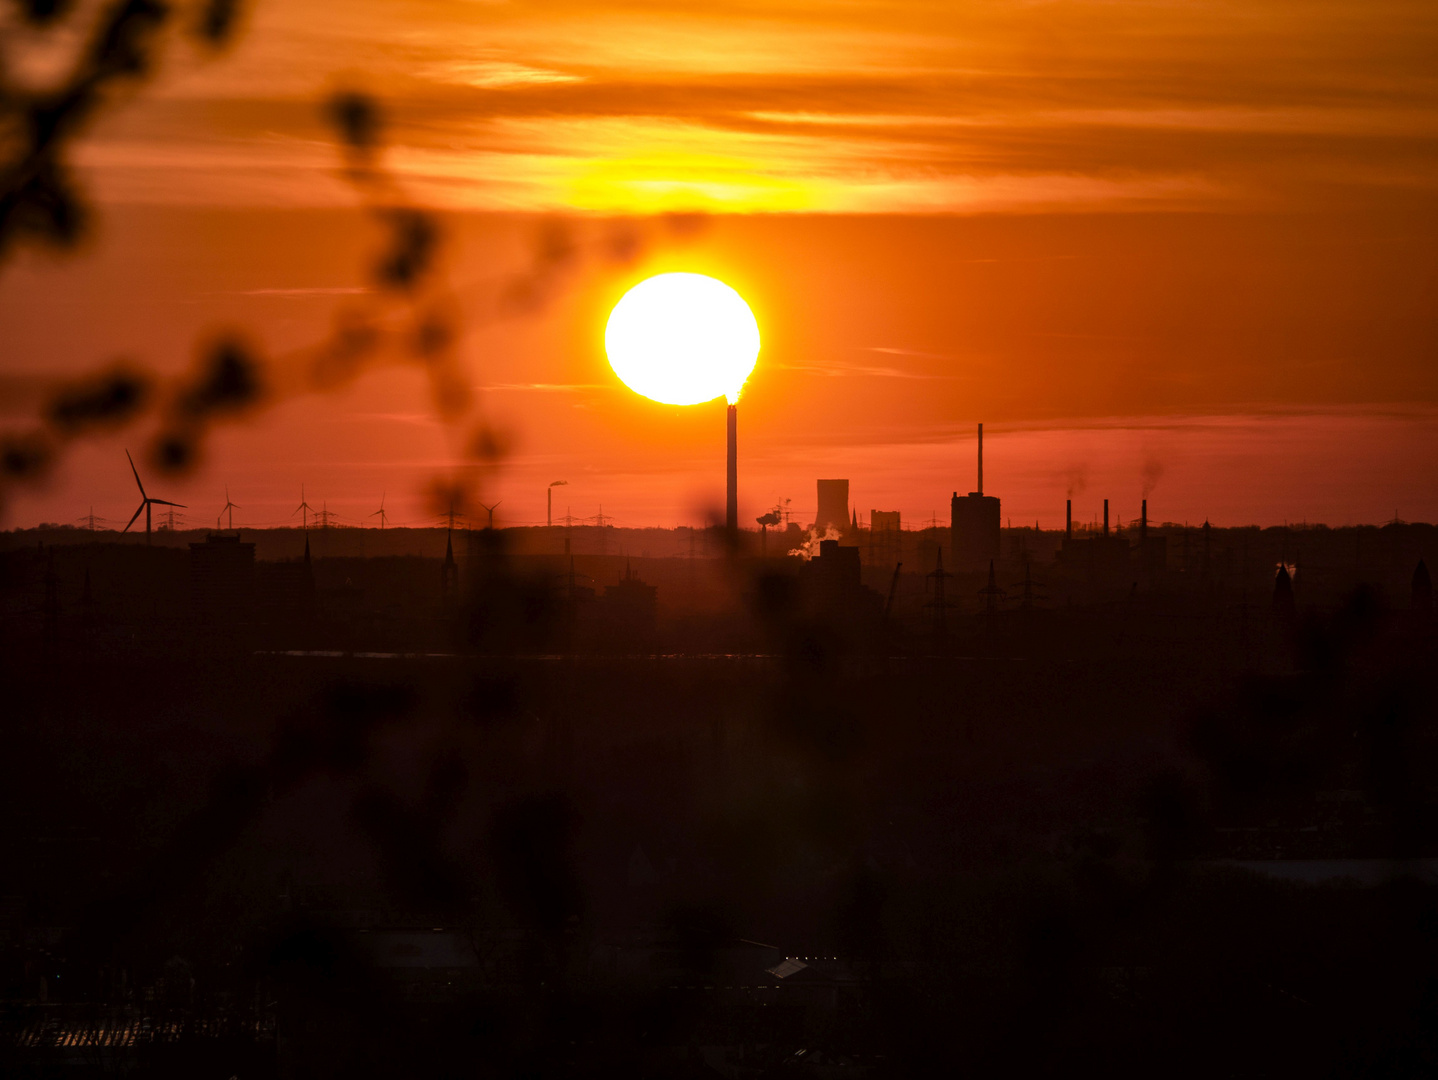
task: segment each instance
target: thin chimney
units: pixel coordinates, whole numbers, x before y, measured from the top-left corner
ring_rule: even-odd
[[[1145,497],[1142,501],[1140,528],[1140,546],[1146,542],[1147,530],[1147,501]]]
[[[1106,538],[1109,534],[1109,500],[1104,498],[1103,509],[1103,534]]]
[[[1072,539],[1072,499],[1066,500],[1066,524],[1065,539]]]
[[[983,495],[983,423],[978,423],[978,460],[977,493]]]
[[[726,532],[731,543],[737,542],[738,533],[737,490],[737,405],[729,404],[727,412],[727,455],[726,500]]]

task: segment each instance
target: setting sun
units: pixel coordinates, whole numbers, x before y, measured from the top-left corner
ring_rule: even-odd
[[[694,273],[665,273],[645,280],[626,292],[611,312],[605,334],[606,351],[615,374],[632,390],[655,401],[675,405],[692,405],[724,396],[733,404],[755,365],[760,347],[758,326],[751,309],[733,288],[714,278]]]

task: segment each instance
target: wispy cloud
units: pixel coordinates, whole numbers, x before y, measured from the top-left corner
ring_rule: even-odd
[[[901,347],[871,346],[868,351],[876,352],[884,354],[911,356],[947,360],[955,359],[951,354],[930,352]]]
[[[477,389],[492,391],[555,393],[576,393],[587,390],[609,389],[605,384],[553,383],[534,382],[532,383],[498,383],[480,387]]]
[[[285,298],[319,297],[366,294],[372,291],[369,287],[350,286],[348,287],[309,287],[287,288],[266,288],[237,291],[229,295],[252,296],[269,296]]]
[[[228,62],[140,102],[110,139],[135,151],[124,159],[90,150],[102,194],[118,198],[325,202],[334,199],[333,161],[316,130],[313,95],[320,78],[296,77],[297,57],[320,58],[325,72],[357,72],[392,106],[393,168],[443,206],[621,211],[683,208],[846,212],[1293,207],[1429,184],[1438,160],[1438,83],[1430,77],[1438,36],[1430,0],[1352,0],[1143,4],[1090,0],[1043,5],[1044,34],[1035,37],[1033,5],[947,5],[859,0],[841,5],[700,1],[675,8],[643,0],[595,5],[558,0],[555,4],[429,4],[421,20],[369,6],[339,26],[318,7],[304,5],[259,27]],[[252,175],[220,152],[217,143],[264,160]]]
[[[822,364],[775,363],[768,365],[784,370],[801,371],[828,377],[867,377],[912,380],[929,380],[954,378],[954,376],[910,371],[894,367],[855,364],[835,361]],[[900,350],[873,350],[896,352]],[[914,353],[913,355],[934,355]]]

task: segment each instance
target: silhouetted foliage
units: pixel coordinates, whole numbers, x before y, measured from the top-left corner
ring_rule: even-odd
[[[152,445],[150,459],[153,465],[162,472],[173,475],[187,472],[198,463],[200,448],[194,433],[186,431],[168,431],[158,435]]]
[[[68,14],[74,5],[74,0],[15,0],[24,18],[33,23],[42,26]]]
[[[203,0],[197,21],[197,32],[202,39],[216,46],[227,44],[236,30],[242,11],[242,0]]]
[[[422,276],[431,266],[438,240],[438,231],[430,216],[422,211],[406,208],[398,208],[382,211],[381,217],[391,225],[392,232],[390,249],[383,255],[375,270],[377,282],[388,289],[411,290]]]
[[[15,480],[33,480],[43,474],[52,463],[54,454],[53,447],[43,435],[7,435],[0,444],[0,465],[6,477]]]
[[[192,385],[182,392],[177,404],[181,413],[190,420],[199,421],[211,416],[237,412],[255,404],[263,394],[263,380],[260,363],[242,342],[232,337],[227,337],[218,342],[204,357],[200,371]]]
[[[376,147],[379,141],[380,123],[379,111],[373,100],[366,95],[355,92],[342,92],[331,98],[326,109],[327,115],[338,131],[344,143],[355,150],[368,151]]]
[[[77,434],[95,427],[110,427],[123,425],[138,415],[152,395],[153,388],[149,377],[138,371],[123,368],[111,372],[83,379],[60,390],[47,407],[47,417],[54,426],[67,434]]]

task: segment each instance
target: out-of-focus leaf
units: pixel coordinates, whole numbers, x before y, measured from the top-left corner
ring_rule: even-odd
[[[54,452],[50,441],[41,433],[7,435],[0,439],[0,471],[6,479],[23,481],[37,479],[47,471],[53,460]]]
[[[229,41],[237,26],[241,10],[241,0],[205,0],[199,14],[196,30],[201,39],[213,45],[223,45]]]
[[[345,143],[356,150],[370,150],[378,143],[381,122],[378,108],[368,96],[355,92],[343,92],[333,96],[327,104],[326,113],[330,122],[334,124]]]
[[[74,6],[74,0],[15,0],[23,18],[32,23],[43,26],[65,16]]]
[[[152,58],[153,39],[170,14],[169,6],[157,0],[125,0],[111,10],[91,45],[89,57],[96,78],[142,75],[149,70]]]
[[[199,380],[181,396],[179,404],[182,411],[195,419],[218,413],[235,412],[257,402],[263,394],[263,382],[259,363],[244,344],[235,338],[225,338],[218,342],[207,357]]]
[[[391,289],[406,290],[411,289],[431,265],[439,238],[438,231],[430,215],[422,211],[410,208],[388,210],[384,216],[392,228],[391,246],[377,268],[377,278],[383,286]]]
[[[46,413],[52,425],[68,434],[75,434],[94,428],[120,425],[131,419],[143,409],[152,392],[152,383],[147,375],[123,368],[74,383],[62,389],[49,403]]]

